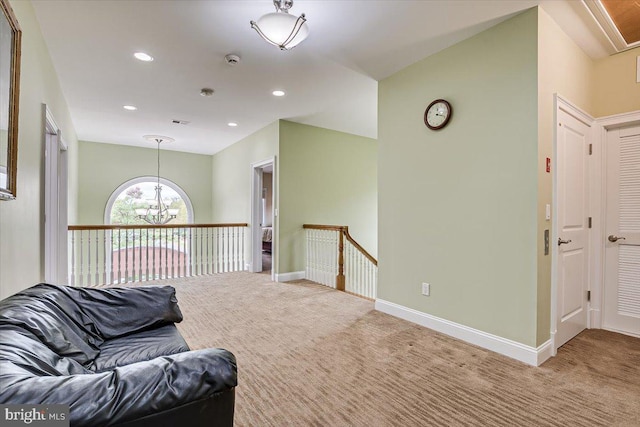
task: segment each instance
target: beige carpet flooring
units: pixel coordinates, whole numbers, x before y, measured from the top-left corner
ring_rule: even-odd
[[[224,347],[237,356],[239,375],[236,403],[236,426],[521,426],[640,426],[640,340],[600,330],[587,330],[561,348],[557,356],[539,367],[532,367],[374,310],[372,302],[305,281],[284,284],[271,282],[264,274],[230,273],[213,276],[173,281],[185,319],[178,327],[192,348]]]

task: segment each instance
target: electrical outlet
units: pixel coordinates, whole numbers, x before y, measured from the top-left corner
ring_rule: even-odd
[[[422,283],[422,294],[426,296],[429,296],[430,294],[430,284],[428,283]]]

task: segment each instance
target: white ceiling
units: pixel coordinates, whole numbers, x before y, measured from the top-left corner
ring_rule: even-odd
[[[263,41],[250,27],[249,21],[275,10],[271,1],[111,0],[78,1],[58,0],[32,0],[80,140],[149,147],[142,136],[148,134],[168,135],[177,141],[166,149],[207,154],[216,153],[278,119],[284,119],[370,137],[377,138],[377,82],[411,64],[486,29],[519,12],[539,4],[594,58],[610,54],[601,34],[594,28],[581,0],[460,0],[456,1],[296,0],[290,13],[306,14],[310,31],[308,39],[291,51],[281,51]],[[138,51],[148,52],[156,59],[144,64],[131,56]],[[223,58],[228,53],[238,54],[242,60],[237,66],[229,66]],[[203,87],[214,88],[213,97],[202,97],[199,93]],[[278,99],[270,94],[275,89],[285,90],[287,95]],[[130,104],[139,107],[135,112],[125,111],[121,106]],[[173,119],[189,121],[188,125],[172,124]],[[227,127],[229,121],[238,122],[238,128]]]

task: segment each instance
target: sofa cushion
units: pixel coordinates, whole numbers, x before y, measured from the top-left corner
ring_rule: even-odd
[[[20,292],[0,302],[0,321],[13,324],[30,332],[48,347],[61,356],[68,357],[82,364],[89,364],[99,353],[99,346],[104,340],[97,334],[93,320],[85,314],[69,296],[61,292],[57,286],[44,284],[40,284]]]
[[[188,346],[173,323],[164,326],[139,332],[105,341],[102,346],[100,355],[96,358],[92,367],[96,372],[100,372],[113,369],[117,367],[127,365],[138,362],[150,360],[160,356],[174,354],[191,350]]]
[[[153,327],[182,321],[183,317],[178,305],[174,287],[168,286],[141,286],[133,288],[104,288],[100,289],[67,287],[61,287],[62,291],[69,295],[95,323],[98,333],[105,339],[110,339]]]
[[[6,366],[16,365],[36,376],[62,376],[78,374],[89,374],[93,373],[72,358],[60,356],[44,344],[33,334],[27,330],[15,325],[0,321],[0,362],[3,367],[0,371],[0,386],[4,383],[2,379],[8,372]]]

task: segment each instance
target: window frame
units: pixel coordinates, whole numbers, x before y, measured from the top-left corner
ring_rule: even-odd
[[[103,224],[107,225],[111,225],[111,211],[116,200],[125,190],[134,185],[146,182],[150,182],[157,183],[159,177],[155,176],[141,176],[129,180],[123,183],[112,192],[105,207]],[[192,203],[188,195],[182,188],[172,181],[161,177],[160,180],[160,185],[169,187],[181,197],[185,203],[187,211],[187,224],[194,224],[195,216]]]

